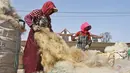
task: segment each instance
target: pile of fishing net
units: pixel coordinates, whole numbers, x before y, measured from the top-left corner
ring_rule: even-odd
[[[116,71],[116,65],[113,67],[111,67],[109,66],[107,60],[108,62],[108,56],[110,56],[106,53],[101,53],[100,51],[94,50],[89,50],[84,52],[78,48],[74,47],[69,47],[63,39],[58,36],[54,33],[49,31],[48,29],[44,28],[43,27],[41,31],[35,33],[35,38],[40,48],[40,50],[39,52],[41,53],[42,61],[41,63],[44,67],[47,73],[115,73]]]

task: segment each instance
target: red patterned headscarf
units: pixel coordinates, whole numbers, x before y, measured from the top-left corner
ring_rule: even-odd
[[[52,14],[53,12],[54,14],[54,9],[56,9],[56,7],[52,1],[48,1],[43,5],[42,10],[43,14],[46,16],[48,16]],[[53,10],[51,14],[50,11],[50,10]]]

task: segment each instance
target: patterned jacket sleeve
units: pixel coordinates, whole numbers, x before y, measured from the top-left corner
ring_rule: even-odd
[[[37,10],[33,10],[32,12],[25,16],[24,21],[25,19],[25,22],[29,25],[27,26],[31,26],[33,23],[33,21],[31,21],[35,18],[33,17],[37,17],[40,16],[41,12],[40,10],[36,9]]]
[[[75,35],[75,37],[78,37],[80,35],[80,31],[78,31]]]
[[[32,16],[28,14],[29,15],[26,15],[24,19],[25,21],[28,25],[29,26],[31,26],[33,22],[32,21],[33,17],[32,19]]]

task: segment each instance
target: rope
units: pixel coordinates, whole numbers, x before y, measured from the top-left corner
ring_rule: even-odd
[[[17,36],[19,36],[15,39],[18,40],[16,42],[16,46],[15,59],[14,57],[15,61],[14,59],[15,63],[14,61],[14,67],[15,73],[17,73],[19,62],[19,57],[20,45],[21,41],[20,43],[20,32],[17,32]],[[17,29],[17,31],[18,31],[18,30]]]

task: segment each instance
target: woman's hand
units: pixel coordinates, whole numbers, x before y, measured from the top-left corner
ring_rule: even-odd
[[[32,29],[35,31],[40,31],[41,27],[40,29],[40,26],[36,25],[32,25]]]
[[[74,41],[78,40],[78,37],[72,36],[72,41]]]

